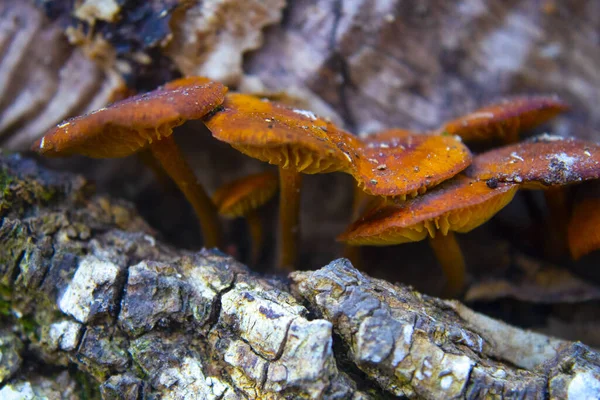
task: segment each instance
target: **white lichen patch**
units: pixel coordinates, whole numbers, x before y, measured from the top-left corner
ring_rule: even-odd
[[[547,156],[547,159],[552,160],[554,160],[563,164],[566,168],[570,168],[578,161],[578,157],[574,156],[570,156],[563,152],[556,154]]]
[[[533,138],[533,140],[549,142],[560,141],[564,140],[565,138],[561,136],[557,135],[553,135],[546,133],[544,133]]]
[[[315,114],[312,111],[299,109],[293,109],[292,111],[297,114],[301,115],[310,119],[314,121],[318,119],[317,118]]]
[[[520,161],[524,161],[524,159],[515,152],[513,152],[509,155],[513,158]]]
[[[7,400],[32,400],[38,398],[33,390],[32,385],[28,382],[20,382],[18,383],[13,383],[5,385],[0,391],[0,399]]]
[[[157,387],[162,393],[161,398],[170,400],[181,399],[200,399],[213,400],[227,398],[235,398],[227,395],[233,395],[233,389],[227,384],[213,377],[208,377],[204,374],[201,361],[195,358],[186,356],[178,368],[166,368],[160,375],[157,380]]]
[[[556,184],[565,184],[571,181],[577,180],[578,178],[574,169],[579,161],[579,157],[569,155],[566,153],[562,152],[560,153],[547,155],[546,158],[548,161],[548,169],[551,175],[549,182]]]
[[[184,268],[183,271],[190,288],[191,299],[189,301],[189,306],[192,312],[194,319],[203,324],[209,317],[213,302],[218,293],[210,287],[209,277],[205,270],[198,268]]]
[[[600,396],[600,378],[591,372],[587,371],[585,372],[579,373],[573,378],[569,384],[567,394],[568,392],[568,399],[598,399]]]
[[[268,360],[274,359],[280,352],[286,336],[289,325],[296,316],[288,310],[275,302],[264,298],[257,293],[236,288],[223,295],[221,302],[221,310],[225,319],[238,329],[242,338],[247,341],[256,352]],[[239,314],[239,309],[244,309],[245,313]]]
[[[395,367],[395,376],[402,382],[409,381],[416,392],[429,391],[435,388],[437,392],[430,394],[436,398],[453,398],[458,397],[463,393],[472,368],[476,363],[467,356],[446,353],[434,343],[430,342],[427,336],[421,332],[417,331],[412,334],[410,353],[406,358]]]
[[[76,350],[82,330],[82,325],[74,321],[64,320],[62,321],[51,324],[47,336],[44,340],[48,344],[49,348],[53,350],[71,351]]]
[[[78,321],[87,324],[95,302],[95,291],[102,286],[111,285],[116,279],[120,270],[119,266],[111,262],[101,260],[91,255],[82,259],[71,282],[60,299],[58,304],[61,311],[72,316]]]
[[[452,382],[453,384],[454,378],[450,375],[446,375],[440,379],[440,386],[443,390],[447,390],[451,388]]]
[[[76,8],[74,14],[78,19],[86,21],[93,25],[95,20],[100,20],[110,22],[114,22],[119,12],[120,8],[115,0],[85,0],[80,6]]]
[[[245,379],[250,381],[252,386],[259,386],[263,382],[266,370],[267,361],[257,355],[248,344],[241,340],[237,340],[230,343],[224,355],[224,361],[233,367],[242,374]],[[232,377],[238,386],[250,386],[248,385],[238,385],[242,378],[233,372]]]
[[[332,340],[332,325],[329,321],[321,320],[308,321],[303,318],[297,318],[292,323],[289,328],[285,346],[280,357],[277,361],[270,364],[268,370],[266,390],[280,392],[288,388],[301,387],[303,386],[308,393],[308,398],[323,398],[323,392],[329,384],[329,379],[337,373],[335,360],[333,355]],[[311,385],[306,385],[306,382],[311,382]]]
[[[395,343],[395,347],[393,351],[392,366],[395,367],[404,360],[404,358],[409,354],[414,328],[413,323],[408,323],[402,327],[399,337],[396,338]]]

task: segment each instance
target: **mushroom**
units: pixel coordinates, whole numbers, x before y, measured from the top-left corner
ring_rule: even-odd
[[[392,129],[370,135],[365,139],[359,153],[360,157],[356,159],[354,175],[359,189],[354,191],[354,197],[352,217],[355,221],[359,214],[381,202],[372,196],[379,196],[403,200],[426,192],[428,188],[435,186],[459,173],[469,165],[472,157],[470,151],[457,137],[422,134],[417,134],[411,131],[398,129]],[[343,254],[354,262],[360,263],[358,246],[347,246]]]
[[[591,252],[600,248],[600,197],[596,196],[582,198],[574,204],[570,220],[568,224],[567,235],[569,248],[572,259],[577,260]]]
[[[252,260],[254,264],[258,261],[262,249],[263,237],[263,233],[262,222],[256,210],[273,198],[277,190],[278,184],[278,180],[277,175],[270,171],[268,171],[244,177],[222,186],[213,193],[213,201],[216,205],[220,215],[230,218],[245,217],[249,226],[252,243]]]
[[[470,179],[462,174],[444,183],[425,194],[412,199],[390,205],[389,203],[369,211],[339,236],[338,240],[355,246],[360,245],[383,246],[419,241],[429,236],[431,245],[447,279],[446,294],[454,297],[461,292],[465,283],[465,262],[461,251],[453,232],[466,233],[483,224],[510,202],[516,193],[518,185],[506,183],[500,183],[492,189],[486,182]]]
[[[459,173],[470,165],[472,157],[470,152],[458,137],[422,134],[415,134],[409,131],[396,129],[391,129],[368,137],[365,141],[365,145],[360,149],[360,156],[355,163],[357,169],[353,174],[359,185],[366,193],[376,196],[394,197],[403,199],[425,193],[428,188],[435,186]]]
[[[292,270],[297,254],[297,243],[299,232],[299,207],[301,184],[301,173],[312,174],[340,171],[351,172],[357,148],[362,144],[357,138],[336,128],[333,124],[317,117],[310,111],[289,108],[267,100],[244,94],[229,94],[219,110],[207,117],[205,122],[215,138],[225,142],[246,155],[278,166],[280,183],[280,236],[281,244],[278,267],[283,270]]]
[[[524,189],[544,189],[544,194],[548,208],[552,217],[547,223],[547,253],[558,257],[566,248],[566,229],[568,218],[568,203],[563,186],[600,178],[600,145],[575,138],[566,138],[544,134],[513,145],[506,146],[483,153],[474,158],[472,165],[467,169],[466,174],[473,178],[481,180],[492,180],[502,182],[513,182],[521,184]]]
[[[544,134],[513,145],[506,146],[482,153],[474,158],[471,166],[467,169],[466,174],[471,177],[481,180],[495,179],[501,182],[511,182],[522,183],[524,189],[544,189],[600,178],[600,145],[582,140]]]
[[[45,156],[65,156],[78,154],[94,158],[114,158],[125,157],[144,149],[148,148],[164,169],[178,186],[191,204],[199,218],[206,247],[218,246],[220,239],[220,227],[215,208],[210,199],[186,162],[171,134],[174,127],[181,125],[187,120],[201,118],[223,102],[227,88],[220,83],[210,82],[206,78],[190,77],[173,81],[151,92],[123,100],[88,114],[67,120],[48,132],[32,146],[33,150]]]
[[[507,144],[518,142],[520,132],[530,130],[554,117],[570,107],[555,96],[525,96],[510,98],[500,103],[488,106],[444,124],[437,132],[440,133],[460,136],[465,142],[488,141],[499,138]]]

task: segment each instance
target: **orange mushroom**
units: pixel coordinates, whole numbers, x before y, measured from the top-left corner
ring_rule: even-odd
[[[500,138],[506,144],[518,142],[520,132],[530,130],[554,117],[569,108],[567,104],[556,97],[546,96],[525,96],[509,98],[500,103],[488,106],[444,124],[437,132],[460,136],[465,142],[487,141]]]
[[[600,145],[575,138],[565,138],[546,134],[538,136],[517,144],[506,146],[483,153],[474,158],[472,164],[466,171],[468,176],[482,180],[495,179],[501,182],[511,182],[522,183],[524,189],[544,189],[554,186],[562,186],[600,177]]]
[[[573,259],[577,260],[591,252],[600,248],[600,197],[595,196],[591,197],[586,197],[574,203],[571,217],[568,226],[567,233],[569,249]]]
[[[277,190],[278,184],[278,180],[277,175],[270,171],[251,175],[238,179],[217,189],[213,195],[213,201],[216,205],[220,215],[230,218],[245,217],[248,223],[249,228],[252,241],[252,260],[255,264],[258,260],[262,249],[263,237],[262,223],[256,210],[273,198]]]
[[[359,213],[382,202],[371,198],[367,195],[403,199],[425,193],[428,188],[435,186],[459,173],[470,164],[472,156],[467,147],[457,137],[422,134],[417,134],[411,131],[398,129],[391,129],[368,136],[360,150],[360,157],[356,159],[354,175],[359,189],[354,191],[353,220],[357,218]],[[353,263],[360,263],[359,251],[357,247],[347,246],[344,253]]]
[[[492,179],[501,182],[513,182],[520,183],[524,189],[545,189],[544,194],[548,208],[552,217],[547,222],[548,227],[546,231],[546,252],[553,257],[560,257],[566,250],[567,245],[566,234],[569,211],[567,195],[563,188],[566,185],[574,184],[589,180],[600,178],[600,145],[575,138],[565,138],[545,134],[517,144],[506,146],[483,153],[474,158],[472,165],[466,171],[467,175],[473,178],[484,180]]]
[[[355,163],[356,167],[355,178],[362,189],[370,195],[392,197],[403,199],[425,193],[428,188],[435,186],[459,173],[470,165],[472,158],[470,151],[460,140],[452,136],[445,136],[421,134],[415,134],[409,131],[393,129],[369,136],[365,141],[365,145],[361,149],[360,156]]]
[[[292,269],[297,255],[297,241],[299,233],[299,205],[301,185],[301,173],[313,174],[340,171],[348,172],[352,170],[352,164],[356,154],[355,149],[361,145],[360,141],[351,135],[338,129],[331,123],[317,117],[309,111],[292,109],[267,100],[248,95],[238,94],[230,94],[217,112],[207,118],[205,122],[215,138],[225,142],[246,155],[278,166],[280,179],[280,233],[281,243],[279,268],[286,270]]]
[[[250,156],[279,166],[281,194],[280,201],[280,222],[282,245],[280,268],[290,268],[296,257],[296,244],[298,232],[298,220],[299,194],[301,182],[300,173],[314,174],[340,171],[353,175],[362,189],[370,195],[403,197],[423,193],[426,189],[458,173],[469,165],[471,158],[470,152],[461,142],[452,137],[425,135],[399,135],[400,131],[383,133],[365,142],[307,111],[289,108],[267,100],[243,94],[229,94],[219,110],[207,118],[206,124],[216,138],[228,143],[233,147]]]
[[[48,132],[33,145],[32,149],[46,156],[65,156],[78,154],[94,158],[115,158],[128,156],[148,147],[154,156],[182,191],[195,210],[200,220],[204,240],[207,247],[218,246],[220,238],[220,227],[214,206],[188,165],[171,135],[174,127],[178,126],[189,120],[201,118],[223,102],[227,88],[221,84],[209,81],[205,78],[191,77],[171,82],[151,92],[129,98],[88,114],[67,120]]]
[[[427,193],[412,199],[372,210],[349,227],[338,239],[351,245],[385,246],[417,241],[430,237],[430,243],[447,278],[446,293],[451,296],[459,294],[464,287],[465,279],[465,262],[453,232],[466,233],[484,223],[510,202],[516,193],[518,185],[500,183],[492,189],[486,182],[469,179],[461,174]]]

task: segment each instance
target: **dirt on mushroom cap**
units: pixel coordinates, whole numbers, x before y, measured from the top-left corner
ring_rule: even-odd
[[[468,176],[482,180],[496,179],[500,182],[509,182],[522,183],[524,188],[537,189],[553,186],[560,186],[592,179],[600,179],[600,145],[578,139],[547,135],[542,135],[520,143],[503,147],[483,153],[474,158],[472,165],[465,171]]]
[[[494,189],[490,188],[485,182],[479,181],[460,175],[425,194],[413,199],[391,205],[387,205],[369,212],[348,228],[338,239],[352,245],[385,245],[398,244],[425,239],[428,234],[433,238],[437,231],[444,235],[451,231],[465,233],[484,223],[511,201],[517,191],[518,185],[501,183]]]
[[[407,197],[423,193],[428,189],[454,176],[469,166],[472,159],[469,149],[458,139],[452,136],[413,134],[409,131],[397,130],[391,130],[374,135],[366,140],[361,152],[361,157],[356,161],[357,168],[354,175],[360,186],[364,191],[372,195]]]
[[[31,149],[47,156],[63,156],[79,154],[95,158],[104,158],[123,157],[134,153],[153,141],[171,134],[173,128],[189,120],[201,118],[220,104],[224,99],[227,88],[219,83],[211,82],[203,78],[184,78],[172,82],[151,92],[136,96],[117,102],[88,114],[67,120],[51,130],[33,145]]]

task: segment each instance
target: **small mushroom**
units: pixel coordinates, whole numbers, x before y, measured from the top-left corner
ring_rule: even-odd
[[[215,138],[225,142],[246,155],[278,166],[280,181],[280,230],[281,246],[278,267],[283,270],[293,269],[297,254],[297,242],[299,234],[299,206],[301,186],[301,173],[311,174],[341,171],[348,172],[352,171],[356,148],[362,144],[357,138],[339,129],[331,123],[319,118],[309,111],[295,109],[283,106],[271,101],[244,94],[229,94],[219,110],[208,117],[205,122]]]
[[[213,197],[213,201],[216,205],[220,215],[230,218],[245,217],[249,226],[252,243],[252,258],[253,264],[257,262],[262,251],[263,237],[263,227],[261,219],[256,210],[272,199],[277,190],[278,184],[278,180],[277,175],[270,171],[251,175],[236,180],[221,187],[214,192]]]
[[[446,293],[450,296],[455,296],[461,292],[465,283],[465,263],[461,250],[452,232],[466,233],[483,224],[510,202],[516,193],[518,185],[505,183],[499,183],[493,190],[485,182],[469,179],[461,174],[453,179],[433,189],[424,195],[402,202],[384,205],[368,212],[339,236],[338,240],[353,245],[385,246],[418,241],[430,236],[430,243],[447,278]]]
[[[457,137],[420,134],[407,130],[391,129],[368,136],[359,150],[360,157],[356,158],[353,175],[357,182],[357,187],[354,191],[352,218],[354,221],[364,211],[381,202],[372,196],[392,197],[403,200],[424,193],[429,188],[451,178],[463,170],[470,164],[472,156],[467,147]],[[360,265],[360,257],[359,248],[354,246],[345,246],[344,255],[357,265]]]
[[[577,260],[593,251],[600,249],[600,196],[597,190],[590,195],[588,193],[583,197],[576,199],[573,206],[571,216],[568,224],[567,235],[569,248],[572,259]]]
[[[518,142],[520,132],[532,130],[537,126],[551,119],[560,113],[565,111],[570,107],[555,96],[525,96],[510,98],[501,103],[488,106],[444,124],[437,132],[452,135],[458,135],[466,142],[488,141],[498,139],[507,144]]]
[[[544,234],[546,253],[550,258],[559,258],[566,253],[567,247],[566,233],[569,213],[569,203],[564,186],[600,178],[600,145],[575,138],[566,138],[544,134],[519,143],[495,149],[481,154],[474,158],[472,165],[467,169],[466,174],[474,179],[521,183],[524,189],[544,189],[544,195],[549,212],[552,217],[545,221],[546,228]]]
[[[360,157],[355,161],[357,171],[353,174],[359,185],[367,194],[378,196],[390,196],[402,199],[424,193],[427,189],[453,177],[470,165],[472,158],[470,151],[457,137],[422,134],[415,134],[407,130],[392,129],[368,137],[360,152]]]
[[[33,150],[45,156],[65,156],[78,154],[94,158],[114,158],[125,157],[144,149],[148,148],[191,203],[199,218],[206,247],[218,246],[220,239],[220,228],[215,208],[210,199],[186,162],[171,134],[174,128],[189,120],[201,118],[223,102],[227,88],[220,83],[210,82],[206,78],[190,77],[171,82],[151,92],[126,99],[88,114],[67,120],[48,132],[32,146]]]

